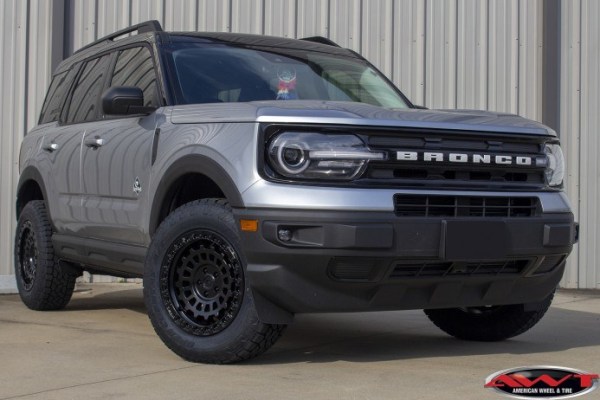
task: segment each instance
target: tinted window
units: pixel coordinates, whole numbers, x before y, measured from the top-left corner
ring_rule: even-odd
[[[149,106],[158,107],[157,85],[155,71],[151,53],[149,49],[145,47],[138,47],[120,51],[118,57],[110,86],[131,86],[140,88],[143,92],[145,106]]]
[[[99,98],[102,92],[105,73],[109,67],[109,55],[103,57],[89,60],[84,66],[75,88],[71,97],[70,104],[67,114],[66,123],[75,123],[95,120],[97,116],[97,108],[99,104]]]
[[[77,68],[72,68],[71,70],[55,75],[53,78],[40,115],[39,124],[43,124],[56,121],[58,120],[61,112],[61,107],[66,94],[71,86],[75,75],[76,75]]]
[[[359,102],[390,108],[406,108],[407,104],[394,86],[366,62],[355,57],[330,54],[313,51],[276,48],[245,48],[223,45],[213,45],[182,43],[170,47],[171,62],[179,83],[180,103],[243,102],[269,100],[323,100]]]

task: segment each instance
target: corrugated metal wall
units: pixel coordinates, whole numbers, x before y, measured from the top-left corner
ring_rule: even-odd
[[[2,130],[0,134],[0,195],[0,274],[9,274],[12,264],[9,258],[12,248],[14,225],[13,190],[18,178],[18,173],[16,164],[20,138],[24,132],[26,118],[25,113],[26,98],[25,94],[27,89],[25,82],[26,58],[26,35],[24,31],[27,25],[27,5],[22,1],[4,2],[0,8],[0,60],[0,94],[0,118]]]
[[[49,9],[59,3],[65,5],[65,50],[67,54],[103,35],[144,20],[159,19],[166,30],[197,30],[242,32],[294,37],[322,35],[363,54],[389,76],[416,103],[432,108],[473,108],[516,113],[541,121],[542,94],[543,0],[504,0],[492,1],[470,0],[126,0],[37,1],[2,0],[1,28],[3,60],[14,59],[12,63],[3,62],[3,77],[13,76],[17,79],[2,82],[16,95],[10,101],[11,112],[2,107],[2,188],[14,187],[16,180],[16,151],[26,124],[30,128],[39,110],[41,97],[47,85],[49,72],[47,54],[51,39],[43,31],[63,24],[38,24],[47,20]],[[590,112],[592,105],[599,106],[596,69],[583,69],[580,60],[595,65],[598,55],[598,28],[590,15],[598,15],[598,6],[595,0],[563,2],[562,59],[563,79],[560,87],[570,95],[563,102],[561,115],[563,139],[567,144],[570,167],[569,191],[574,202],[578,203],[581,179],[596,179],[592,156],[599,142],[589,134],[585,155],[579,161],[579,131],[596,126],[598,121],[580,118],[579,107],[598,118],[598,113]],[[596,224],[585,224],[581,248],[587,249],[585,255],[578,251],[582,264],[572,263],[564,283],[571,286],[594,287],[598,286],[595,246],[590,245]],[[0,194],[0,226],[7,227],[10,220],[11,230],[0,230],[0,274],[8,273],[13,214],[12,205],[14,194],[4,189]],[[597,222],[595,196],[598,184],[597,178],[583,193],[589,206],[576,208]],[[581,79],[589,79],[590,87],[580,93]],[[17,25],[33,27],[28,37]],[[24,55],[28,52],[40,57],[34,61]],[[29,79],[25,79],[23,66],[27,67]],[[587,22],[579,24],[583,14]],[[595,59],[590,54],[595,47]]]
[[[598,24],[600,20],[600,3],[596,0],[561,1],[562,26],[561,31],[561,108],[560,123],[561,138],[568,162],[567,190],[580,224],[580,242],[570,259],[571,264],[564,279],[565,286],[600,289],[600,172],[599,168],[600,140],[598,133],[600,126],[600,79],[599,75],[600,55],[600,28]]]
[[[62,34],[57,38],[55,27],[60,26],[62,32],[62,19],[64,12],[60,2],[41,0],[0,0],[0,94],[0,180],[0,276],[12,273],[12,249],[15,224],[14,189],[18,181],[18,158],[20,145],[24,132],[36,123],[53,67],[57,65],[62,56]],[[0,288],[3,282],[0,278]]]

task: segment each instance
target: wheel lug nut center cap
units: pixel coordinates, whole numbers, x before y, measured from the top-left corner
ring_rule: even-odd
[[[202,287],[207,290],[214,288],[216,280],[214,276],[210,274],[209,274],[205,276],[202,282]]]

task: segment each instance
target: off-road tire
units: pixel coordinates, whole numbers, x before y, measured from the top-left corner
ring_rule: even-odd
[[[50,222],[44,201],[35,200],[27,203],[20,214],[16,230],[14,254],[17,287],[22,301],[29,309],[42,311],[49,310],[58,310],[64,308],[71,299],[77,275],[70,270],[63,268],[55,255],[52,240],[52,226]]]
[[[224,199],[204,199],[185,204],[171,213],[161,224],[154,235],[147,254],[144,273],[144,298],[150,320],[157,334],[172,351],[187,361],[216,364],[235,363],[255,357],[269,349],[282,334],[285,325],[265,324],[259,320],[250,289],[244,279],[245,261],[231,208]],[[228,291],[221,298],[219,292],[225,293],[225,286]]]
[[[539,322],[551,305],[554,294],[554,293],[535,305],[529,304],[526,311],[524,304],[484,307],[440,309],[425,310],[425,313],[434,324],[448,334],[462,340],[491,342],[505,340],[523,333],[527,331]]]

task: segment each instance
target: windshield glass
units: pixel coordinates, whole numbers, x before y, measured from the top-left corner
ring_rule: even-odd
[[[323,100],[360,102],[388,108],[406,108],[407,104],[397,90],[366,62],[356,58],[330,55],[325,53],[274,48],[257,50],[220,44],[190,43],[180,43],[170,50],[170,62],[177,78],[179,103],[185,104],[274,100]]]

